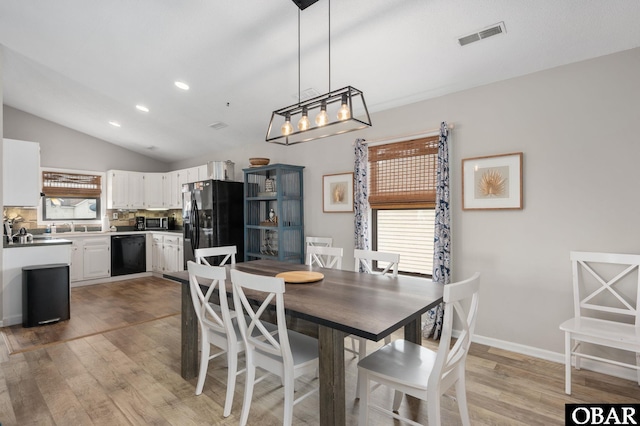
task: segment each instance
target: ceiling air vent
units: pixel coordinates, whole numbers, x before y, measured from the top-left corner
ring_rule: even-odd
[[[215,129],[215,130],[219,130],[228,126],[226,123],[220,122],[215,122],[211,124],[210,123],[209,127]]]
[[[506,29],[504,25],[504,21],[491,26],[474,33],[461,37],[458,40],[460,46],[464,46],[469,44],[475,42],[494,36],[501,34],[506,33]]]

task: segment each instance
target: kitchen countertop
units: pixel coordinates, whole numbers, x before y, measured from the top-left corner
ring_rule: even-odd
[[[102,236],[125,235],[140,234],[144,235],[148,233],[162,233],[174,235],[182,235],[183,231],[181,230],[164,230],[126,231],[93,231],[85,232],[81,231],[52,233],[34,234],[33,238],[33,242],[21,244],[17,243],[9,244],[5,241],[3,244],[3,248],[17,248],[22,247],[45,246],[72,244],[71,240],[66,238],[83,237],[97,237]]]
[[[33,242],[25,243],[22,244],[18,243],[14,243],[10,244],[5,241],[3,243],[3,249],[18,248],[30,247],[41,246],[51,246],[72,244],[72,241],[64,238],[46,237],[48,238],[35,238],[34,236]]]

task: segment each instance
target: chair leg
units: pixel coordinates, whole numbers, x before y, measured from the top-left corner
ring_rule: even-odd
[[[286,372],[283,378],[284,386],[284,405],[283,426],[290,426],[292,423],[293,414],[294,398],[294,386],[295,386],[293,374],[288,374]]]
[[[351,337],[350,340],[351,340],[352,352],[353,355],[352,358],[356,358],[357,355],[356,355],[359,351],[360,350],[359,348],[357,352],[356,349],[356,339],[355,337]],[[359,340],[358,341],[359,343]]]
[[[210,345],[206,336],[204,336],[204,332],[201,341],[201,351],[199,372],[197,384],[195,394],[199,396],[202,392],[207,373],[210,351]]]
[[[437,426],[441,424],[440,402],[440,398],[439,389],[435,389],[431,392],[428,392],[427,408],[428,416],[428,424]]]
[[[227,388],[223,416],[226,417],[230,416],[232,406],[235,389],[236,378],[237,372],[237,353],[235,357],[230,350],[227,353],[228,374],[227,381]]]
[[[394,398],[393,402],[392,411],[397,413],[399,410],[404,394],[404,393],[398,390],[397,389],[394,393]]]
[[[567,395],[571,395],[571,367],[572,369],[571,362],[571,337],[570,333],[566,332],[565,335],[565,392]]]
[[[456,394],[457,401],[461,419],[462,426],[470,426],[470,421],[467,402],[466,395],[466,383],[464,371],[464,364],[461,364],[459,376],[455,386]]]
[[[636,365],[638,368],[637,372],[638,376],[638,383],[640,386],[640,353],[636,353]]]
[[[251,402],[255,379],[255,366],[251,364],[249,359],[247,357],[246,374],[246,379],[244,396],[243,400],[243,404],[240,421],[240,426],[244,426],[247,424],[248,416],[250,409]]]

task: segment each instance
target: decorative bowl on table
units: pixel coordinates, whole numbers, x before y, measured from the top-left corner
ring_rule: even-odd
[[[264,166],[269,164],[270,160],[269,158],[265,158],[253,157],[255,158],[250,158],[249,160],[251,167],[255,167]]]

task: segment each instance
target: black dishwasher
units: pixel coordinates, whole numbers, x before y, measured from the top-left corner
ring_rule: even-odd
[[[146,236],[142,234],[136,235],[119,235],[111,237],[111,276],[116,276],[146,272]]]

